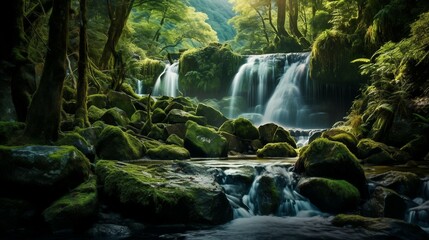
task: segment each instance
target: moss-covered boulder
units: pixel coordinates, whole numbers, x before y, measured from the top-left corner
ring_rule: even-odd
[[[186,124],[184,123],[179,123],[175,124],[167,124],[165,127],[165,129],[168,135],[170,135],[174,134],[183,139],[185,138],[186,130]]]
[[[220,132],[224,132],[235,135],[235,128],[233,122],[233,120],[229,120],[225,121],[220,127],[219,130]]]
[[[429,149],[426,147],[429,146],[429,138],[423,135],[419,135],[400,148],[400,150],[405,152],[412,156],[416,159],[423,159],[428,152],[429,152]]]
[[[139,110],[137,110],[131,117],[130,119],[132,124],[138,125],[142,125],[142,123],[146,122],[148,118],[147,117],[147,111]]]
[[[163,112],[165,111],[159,108],[155,108],[157,109],[153,110],[152,114],[151,118],[152,116],[152,122],[155,123],[160,123],[164,121],[167,115],[165,114],[167,113]]]
[[[77,186],[88,178],[90,171],[90,162],[82,153],[72,146],[45,146],[40,145],[36,146],[0,146],[0,187],[5,195],[10,196],[22,196],[29,197],[33,200],[40,199],[48,199],[53,196],[63,193],[69,189]]]
[[[95,218],[98,210],[97,206],[98,202],[97,195],[97,189],[96,178],[94,176],[54,202],[47,208],[42,213],[44,219],[49,225],[53,231],[56,231],[64,229],[72,229],[79,230],[90,225]]]
[[[170,134],[166,140],[166,143],[171,144],[173,144],[177,146],[183,147],[184,145],[184,140],[175,134],[171,134],[171,136]]]
[[[270,143],[266,144],[262,149],[257,150],[257,156],[262,158],[267,157],[295,157],[297,156],[297,152],[295,150],[292,146],[285,142],[281,143]]]
[[[192,157],[227,157],[228,151],[228,143],[225,138],[218,134],[214,129],[198,125],[197,123],[189,120],[186,124],[187,129],[184,140],[184,145],[186,149],[188,149]]]
[[[381,233],[383,235],[379,238],[381,239],[427,239],[429,235],[417,225],[408,223],[404,221],[390,218],[373,218],[356,215],[340,214],[334,217],[331,222],[334,226],[341,227],[347,227],[359,228],[377,233]]]
[[[208,124],[216,127],[220,127],[224,122],[228,120],[222,113],[212,107],[202,103],[199,103],[196,110],[196,115],[198,116],[202,116],[206,118]]]
[[[171,124],[180,123],[185,123],[189,120],[193,121],[201,125],[206,125],[207,123],[207,119],[204,117],[200,116],[196,116],[192,114],[182,110],[178,109],[173,109],[167,114],[166,121],[166,122]]]
[[[87,105],[88,108],[92,106],[96,106],[98,108],[102,109],[107,107],[107,101],[108,103],[107,96],[104,94],[93,94],[88,96]]]
[[[160,140],[165,141],[168,137],[168,135],[165,129],[164,125],[160,124],[153,124],[148,134],[147,135],[148,137],[156,140]]]
[[[368,197],[367,182],[363,170],[357,159],[343,143],[332,141],[325,138],[320,138],[315,140],[300,152],[299,158],[295,164],[295,170],[299,173],[303,173],[307,176],[312,177],[320,177],[345,180],[355,186],[359,191],[362,197]]]
[[[393,190],[379,186],[377,186],[371,194],[368,200],[362,205],[361,210],[361,214],[368,217],[386,217],[399,219],[403,220],[407,209],[407,200]]]
[[[253,125],[251,121],[245,118],[238,118],[234,120],[233,119],[234,131],[234,135],[242,139],[250,140],[259,139],[259,132],[257,128]]]
[[[25,123],[20,122],[4,121],[0,121],[0,144],[5,144],[14,137],[20,135],[18,134],[22,133],[25,128]]]
[[[116,107],[108,109],[105,113],[104,113],[100,119],[102,121],[107,124],[112,125],[125,127],[129,123],[129,119],[124,111]]]
[[[190,158],[190,154],[188,150],[182,147],[181,147],[174,145],[167,145],[163,144],[155,148],[152,148],[148,149],[146,154],[152,159],[171,160],[179,160],[188,159]]]
[[[63,98],[67,101],[69,101],[73,99],[76,99],[76,89],[72,88],[71,86],[65,85],[63,88],[62,95],[63,93]]]
[[[66,145],[75,147],[80,151],[90,160],[94,160],[95,156],[95,151],[94,146],[88,143],[85,138],[84,138],[80,135],[77,133],[73,132],[69,132],[60,137],[60,138],[56,143],[55,141],[55,145],[60,146],[64,146]]]
[[[352,210],[356,209],[360,201],[360,196],[359,192],[356,187],[344,180],[335,180],[324,178],[313,177],[301,179],[297,186],[299,193],[306,197],[316,206],[321,210],[325,212],[336,213]]]
[[[103,128],[102,127],[90,126],[92,127],[84,128],[76,128],[75,131],[85,139],[89,144],[94,146],[98,140],[98,138],[101,133]]]
[[[391,189],[395,191],[400,194],[405,195],[411,198],[415,198],[418,193],[421,185],[421,181],[419,177],[415,174],[411,172],[391,171],[383,173],[370,177],[370,180],[378,185]]]
[[[108,103],[110,107],[116,107],[123,110],[127,115],[129,119],[136,110],[132,102],[132,98],[128,95],[122,92],[110,91],[107,93]]]
[[[241,153],[245,152],[247,149],[246,150],[246,145],[236,136],[232,134],[226,132],[220,131],[219,133],[227,140],[228,144],[228,150],[231,151]]]
[[[118,160],[132,160],[141,158],[146,151],[144,145],[135,137],[127,133],[123,132],[120,128],[113,126],[108,126],[103,129],[100,135],[99,139],[96,145],[96,152],[99,158],[103,159]]]
[[[257,177],[254,182],[254,191],[250,191],[249,198],[252,203],[254,203],[252,210],[255,215],[267,215],[274,214],[277,210],[280,204],[280,198],[281,198],[280,194],[277,190],[275,182],[272,176],[266,175],[262,175]]]
[[[105,109],[101,109],[93,105],[88,108],[88,118],[91,123],[93,123],[101,119],[101,117],[105,114],[107,110]]]
[[[290,144],[293,148],[297,148],[295,139],[291,136],[290,132],[284,129],[284,128],[273,123],[268,123],[258,127],[258,130],[260,134],[260,138],[259,138],[263,144],[269,143],[280,142],[286,142]]]
[[[403,164],[410,160],[410,156],[405,152],[399,150],[391,146],[387,146],[386,144],[379,142],[373,140],[368,138],[360,140],[357,146],[358,150],[358,155],[364,162],[368,164],[383,165],[392,165]]]
[[[196,108],[198,104],[196,98],[192,99],[189,97],[188,97],[179,96],[172,99],[172,102],[178,103],[182,105],[186,111],[195,111]]]
[[[107,161],[99,160],[96,165],[96,172],[101,190],[107,198],[114,200],[120,208],[126,213],[149,223],[165,223],[186,224],[190,223],[213,224],[220,224],[231,220],[233,216],[231,208],[225,194],[223,192],[221,186],[214,182],[211,175],[202,175],[187,171],[183,172],[184,168],[189,170],[188,163],[164,162],[161,164],[155,164],[151,162],[145,165],[136,165],[119,162]]]
[[[341,129],[337,129],[333,128],[334,129],[329,129],[323,132],[321,136],[330,140],[335,141],[341,142],[347,146],[347,147],[352,153],[357,154],[357,147],[358,141],[356,137],[352,134],[346,131]]]

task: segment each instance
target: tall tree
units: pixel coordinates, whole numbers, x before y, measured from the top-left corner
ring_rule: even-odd
[[[277,0],[277,9],[278,7],[277,16],[277,31],[279,35],[279,37],[289,37],[289,35],[286,31],[285,27],[286,11],[286,0]]]
[[[300,43],[303,47],[307,47],[311,45],[310,44],[303,36],[298,27],[299,6],[299,4],[298,0],[288,0],[289,17],[289,21],[290,31],[292,35],[298,39]]]
[[[99,61],[99,67],[102,69],[107,69],[112,55],[115,51],[116,46],[122,34],[125,25],[134,3],[134,0],[107,0],[107,5],[110,22],[110,24],[107,35],[107,40],[104,47],[101,57]]]
[[[87,0],[80,0],[80,22],[79,45],[79,50],[78,71],[77,94],[77,110],[75,115],[76,125],[82,127],[88,126],[89,124],[87,108],[87,100],[88,78],[88,60],[87,25]]]
[[[55,141],[58,137],[60,122],[62,99],[62,93],[63,85],[66,74],[66,55],[68,35],[68,24],[70,8],[70,0],[64,0],[60,1],[56,0],[53,4],[53,8],[49,22],[49,34],[48,47],[43,72],[39,86],[33,98],[28,112],[26,129],[25,133],[28,138],[36,138],[46,142]]]

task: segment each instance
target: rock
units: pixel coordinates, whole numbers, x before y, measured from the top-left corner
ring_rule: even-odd
[[[107,96],[103,94],[93,94],[88,96],[87,105],[88,108],[92,106],[96,106],[97,108],[102,109],[107,107]]]
[[[421,184],[420,178],[415,174],[411,172],[389,171],[387,172],[370,177],[370,180],[374,182],[378,185],[391,189],[400,194],[405,195],[411,198],[416,197],[419,191]]]
[[[382,187],[378,186],[371,194],[369,199],[363,204],[361,212],[362,212],[362,215],[369,217],[386,217],[399,219],[403,220],[406,212],[407,206],[406,200],[402,198],[399,194],[392,190]]]
[[[429,141],[427,137],[423,135],[420,135],[406,144],[402,147],[401,146],[400,150],[405,152],[412,156],[417,160],[422,160],[428,152],[427,146],[429,146]]]
[[[88,118],[91,123],[93,123],[101,119],[101,117],[108,111],[105,109],[101,109],[95,106],[90,106],[88,109]]]
[[[257,150],[257,156],[262,158],[267,157],[295,157],[297,156],[297,152],[295,150],[292,146],[285,142],[281,143],[270,143],[266,144],[262,149]]]
[[[176,102],[172,102],[172,101],[167,105],[168,106],[164,108],[165,113],[168,114],[171,110],[175,109],[179,110],[183,110],[183,111],[187,112],[187,110],[185,110],[185,106],[184,106],[181,104]]]
[[[262,175],[257,177],[254,184],[255,186],[255,191],[251,191],[249,194],[249,197],[254,204],[253,209],[252,209],[255,215],[265,215],[274,214],[278,208],[280,204],[280,195],[276,187],[274,180],[271,176],[266,175]]]
[[[242,153],[246,151],[246,147],[240,139],[236,136],[232,134],[226,132],[220,131],[220,135],[221,135],[227,140],[228,144],[228,150],[237,152]]]
[[[280,126],[279,126],[273,123],[270,123],[262,125],[258,128],[260,135],[260,139],[264,144],[269,143],[282,142],[286,142],[290,144],[293,148],[297,148],[296,143],[294,139],[290,134],[291,133]]]
[[[139,124],[143,125],[143,123],[147,121],[147,111],[139,110],[137,110],[131,117],[131,122],[135,124]]]
[[[184,146],[184,140],[175,134],[171,134],[171,136],[170,134],[166,140],[166,143],[171,144],[172,144],[182,147]]]
[[[95,157],[95,153],[94,146],[91,145],[86,141],[87,140],[77,133],[73,132],[69,132],[71,133],[67,133],[60,138],[55,144],[55,145],[60,146],[66,146],[66,145],[75,147],[81,152],[91,161],[93,161]]]
[[[132,160],[141,158],[146,151],[144,146],[138,139],[131,135],[122,131],[120,128],[113,126],[106,126],[103,130],[96,145],[96,150],[98,157],[102,159],[119,160]]]
[[[71,191],[54,202],[47,208],[42,213],[44,219],[49,225],[54,232],[62,229],[73,229],[78,230],[88,226],[91,224],[95,217],[97,212],[97,204],[98,202],[97,197],[96,178],[92,177],[87,182],[83,183]]]
[[[33,225],[37,224],[37,208],[30,202],[26,200],[19,199],[5,198],[0,197],[0,230],[3,238],[5,233],[13,233],[18,230],[24,228],[29,228]]]
[[[235,134],[235,130],[233,122],[233,120],[229,120],[225,121],[221,126],[220,125],[219,132],[225,132],[233,135]]]
[[[409,209],[408,212],[410,223],[417,224],[420,226],[425,227],[425,228],[429,227],[429,201],[426,201],[420,205]]]
[[[295,171],[299,173],[305,173],[306,176],[313,177],[320,177],[345,180],[355,186],[359,191],[362,197],[368,197],[368,192],[366,178],[363,170],[357,159],[343,143],[331,141],[325,138],[320,138],[315,140],[300,152],[300,156],[295,164]]]
[[[167,98],[159,98],[153,105],[153,109],[159,108],[161,109],[165,109],[170,103],[172,98],[167,96],[163,96]],[[146,101],[143,101],[146,105],[147,101],[148,100],[144,100]]]
[[[393,147],[387,145],[383,143],[377,142],[367,138],[368,139],[361,139],[357,145],[358,151],[358,155],[365,163],[379,165],[392,165],[403,164],[410,160],[410,156],[406,153],[399,150]]]
[[[351,184],[344,180],[335,180],[323,178],[313,177],[311,178],[307,178],[301,179],[297,186],[299,193],[306,197],[316,206],[322,211],[333,213],[338,213],[356,209],[360,201],[360,195],[358,190]]]
[[[180,104],[186,108],[183,108],[187,111],[195,110],[197,105],[196,103],[195,105],[195,100],[192,99],[188,97],[179,96],[177,97],[172,99],[172,102],[175,102]]]
[[[153,124],[148,134],[146,135],[150,138],[157,140],[161,140],[163,141],[167,139],[168,135],[164,128],[165,127],[161,124]]]
[[[189,174],[182,171],[182,169],[188,169],[189,162],[180,164],[174,163],[164,163],[155,165],[151,162],[147,165],[136,165],[119,162],[107,161],[99,160],[96,165],[96,172],[98,179],[98,183],[106,197],[116,201],[119,207],[128,214],[136,218],[144,219],[145,222],[157,224],[186,224],[190,223],[211,224],[220,224],[232,220],[233,215],[232,210],[226,197],[222,190],[221,186],[213,181],[213,177],[210,175]]]
[[[357,215],[353,215],[339,214],[334,217],[331,222],[334,226],[341,227],[347,227],[360,228],[371,231],[377,232],[381,232],[386,234],[386,239],[428,239],[428,234],[418,226],[413,224],[406,223],[405,221],[388,218],[375,218],[365,217]]]
[[[69,189],[77,186],[88,178],[90,171],[90,162],[82,153],[72,146],[43,146],[13,146],[12,147],[0,146],[0,187],[6,196],[21,196],[30,198],[32,200],[41,199],[45,201],[49,199],[65,192]]]
[[[126,113],[126,114],[129,119],[136,110],[132,102],[132,98],[123,92],[109,91],[107,94],[108,102],[110,107],[116,107],[122,110]]]
[[[83,128],[78,128],[77,127],[76,132],[84,138],[89,144],[94,146],[98,140],[98,138],[101,133],[103,128],[101,127],[91,126],[93,127]]]
[[[162,109],[158,108],[156,108],[152,113],[152,122],[155,123],[160,123],[164,121],[167,115],[166,114]]]
[[[189,151],[192,157],[227,157],[228,151],[228,143],[225,138],[217,133],[214,129],[198,125],[198,124],[192,121],[188,121],[186,124],[187,128],[184,140],[184,144],[185,148]]]
[[[6,144],[14,137],[19,135],[25,128],[26,124],[21,122],[17,122],[9,121],[11,122],[5,121],[0,121],[0,144]]]
[[[183,139],[185,138],[186,131],[186,127],[185,123],[178,123],[176,124],[168,124],[165,126],[165,130],[166,130],[168,135],[170,135],[174,134]]]
[[[238,118],[234,120],[233,121],[234,131],[234,135],[242,139],[250,140],[259,139],[259,134],[258,129],[254,126],[250,120],[243,118]]]
[[[205,117],[197,116],[194,115],[182,110],[176,109],[172,109],[168,114],[166,118],[166,122],[169,123],[173,124],[176,123],[185,123],[189,120],[193,121],[201,125],[206,125],[207,123],[207,121]]]
[[[179,160],[188,159],[190,158],[190,154],[188,150],[182,147],[181,147],[174,145],[167,145],[163,144],[155,148],[152,148],[147,150],[147,154],[151,159],[172,160]]]
[[[222,113],[215,109],[214,108],[202,103],[199,103],[196,110],[196,115],[198,116],[202,116],[206,118],[208,124],[216,127],[220,127],[224,122],[228,120]]]
[[[100,119],[101,120],[107,124],[116,126],[120,126],[125,127],[129,122],[129,120],[126,113],[122,110],[116,107],[108,109],[105,113],[104,113]]]
[[[334,129],[329,129],[323,132],[321,136],[330,140],[335,141],[341,142],[347,146],[347,147],[352,153],[357,154],[357,147],[358,141],[356,137],[352,134],[344,130],[338,129],[336,129],[332,128]]]

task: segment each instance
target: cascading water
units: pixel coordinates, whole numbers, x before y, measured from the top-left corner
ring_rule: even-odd
[[[138,95],[142,95],[144,90],[143,87],[143,81],[139,80],[137,80],[137,92],[136,92]]]
[[[428,232],[429,232],[429,178],[427,178],[422,180],[419,196],[412,200],[417,205],[413,207],[412,207],[408,210],[406,218],[407,222],[419,225],[421,227]]]
[[[164,70],[157,79],[154,87],[152,95],[155,96],[165,96],[176,97],[178,92],[178,77],[179,79],[178,70],[178,66],[179,66],[178,62],[171,64],[167,64]]]

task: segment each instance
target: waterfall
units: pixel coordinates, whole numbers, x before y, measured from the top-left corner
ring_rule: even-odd
[[[405,220],[410,223],[417,224],[428,232],[429,232],[429,178],[426,178],[422,180],[421,184],[420,191],[417,197],[413,199],[413,203],[414,202],[416,206],[409,208],[406,215],[406,219]]]
[[[143,93],[143,81],[139,80],[137,80],[137,92],[135,92],[139,95],[142,95]]]
[[[167,64],[164,70],[157,79],[153,90],[153,96],[165,96],[176,97],[178,92],[178,77],[179,79],[178,70],[178,62],[171,64]]]
[[[291,166],[283,165],[265,165],[265,166],[255,166],[255,176],[250,186],[245,177],[240,176],[233,170],[227,170],[221,173],[221,177],[217,177],[218,181],[224,189],[228,199],[234,211],[234,218],[248,217],[260,215],[291,216],[306,216],[325,215],[321,212],[304,197],[294,190],[297,184],[296,175],[287,169]]]

